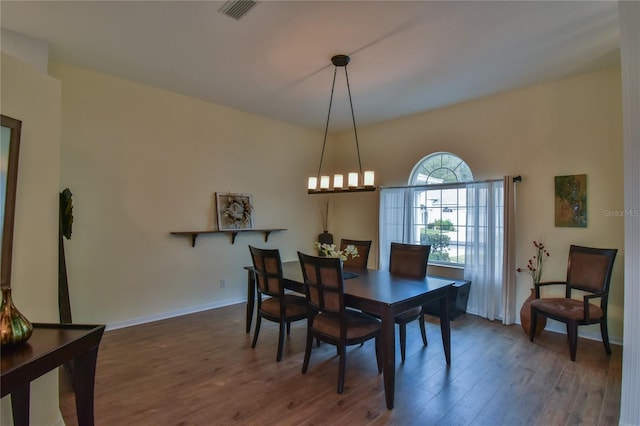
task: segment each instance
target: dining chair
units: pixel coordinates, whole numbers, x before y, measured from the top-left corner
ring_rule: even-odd
[[[348,267],[363,269],[367,268],[369,254],[372,242],[371,240],[363,240],[341,239],[340,246],[341,251],[345,249],[349,245],[353,245],[358,251],[358,257],[350,257],[345,261],[343,262],[343,266]]]
[[[600,324],[602,339],[606,353],[610,356],[611,350],[608,336],[607,315],[608,296],[612,271],[617,249],[601,249],[570,245],[566,281],[553,281],[534,283],[535,287],[536,299],[531,301],[531,316],[530,339],[532,343],[535,337],[537,316],[541,315],[565,323],[568,337],[571,361],[575,361],[577,347],[578,325]],[[540,298],[540,287],[550,285],[563,285],[565,289],[565,297],[554,297]],[[581,299],[574,298],[574,290],[580,291]],[[599,304],[590,303],[592,299],[600,299]]]
[[[423,279],[426,277],[427,265],[431,247],[430,245],[420,245],[396,243],[392,242],[390,253],[389,270],[392,275],[401,276],[414,279]],[[428,345],[426,334],[424,315],[424,307],[416,307],[403,312],[396,316],[395,321],[399,326],[399,334],[402,362],[404,362],[406,357],[406,325],[413,321],[418,320],[424,346]]]
[[[257,315],[253,341],[251,347],[255,348],[260,330],[262,318],[279,323],[279,335],[277,357],[277,362],[281,360],[283,351],[285,330],[285,325],[287,335],[289,335],[291,322],[308,318],[308,305],[305,297],[284,292],[282,265],[279,250],[275,249],[262,249],[249,246],[253,263],[257,293]]]
[[[347,346],[363,343],[371,339],[375,339],[375,350],[378,369],[378,373],[382,373],[381,352],[381,321],[365,313],[345,308],[342,264],[339,258],[311,256],[298,252],[310,310],[308,318],[307,338],[302,373],[307,374],[314,337],[319,340],[336,346],[339,356],[339,369],[337,393],[342,395],[344,388],[347,350]]]

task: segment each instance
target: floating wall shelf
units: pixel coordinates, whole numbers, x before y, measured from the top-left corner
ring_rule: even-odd
[[[282,231],[286,231],[286,229],[279,228],[277,229],[248,229],[226,230],[195,231],[174,231],[169,233],[173,235],[178,235],[191,236],[191,243],[192,247],[196,247],[195,246],[196,239],[199,234],[226,234],[231,235],[231,243],[234,244],[236,237],[238,233],[255,232],[260,232],[264,234],[264,238],[265,242],[268,242],[268,238],[271,232]]]

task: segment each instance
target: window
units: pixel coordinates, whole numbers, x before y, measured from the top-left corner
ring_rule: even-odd
[[[425,157],[416,164],[409,178],[407,188],[389,188],[381,192],[381,214],[380,218],[381,244],[381,267],[383,267],[387,256],[385,248],[393,241],[415,244],[431,244],[429,263],[463,266],[465,262],[465,248],[467,228],[467,191],[465,182],[473,181],[473,175],[467,164],[456,155],[444,152],[438,152]]]
[[[464,261],[466,234],[466,186],[462,183],[474,180],[472,172],[466,163],[456,155],[444,152],[439,152],[427,156],[417,163],[409,178],[409,185],[413,186],[428,185],[415,193],[413,204],[415,235],[420,237],[412,243],[431,244],[430,262],[463,265]]]

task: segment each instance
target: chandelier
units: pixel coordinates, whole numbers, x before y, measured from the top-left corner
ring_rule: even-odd
[[[335,67],[331,92],[330,101],[319,168],[316,176],[309,177],[307,189],[309,194],[339,193],[350,192],[375,191],[373,171],[363,171],[361,161],[359,147],[358,138],[348,77],[347,66],[350,61],[350,57],[346,55],[334,55],[331,60]],[[347,181],[345,186],[344,174],[335,174],[333,177],[333,184],[332,186],[330,176],[321,174],[330,117],[336,77],[338,67],[344,67],[354,132],[356,148],[358,157],[359,172],[349,172],[347,176]]]

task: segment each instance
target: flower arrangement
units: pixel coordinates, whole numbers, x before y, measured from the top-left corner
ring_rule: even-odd
[[[547,250],[542,242],[533,241],[533,244],[536,250],[536,254],[531,258],[529,260],[526,268],[517,268],[517,272],[525,272],[531,275],[534,284],[539,284],[542,277],[544,264],[545,261],[550,255],[549,251]]]
[[[357,248],[353,245],[347,245],[344,250],[337,250],[336,244],[330,244],[315,242],[314,246],[319,252],[325,256],[330,257],[339,258],[343,261],[346,261],[350,256],[353,258],[359,257]]]
[[[237,226],[242,226],[248,224],[251,219],[252,206],[249,197],[237,196],[229,194],[227,198],[227,203],[223,210],[223,216],[229,219],[229,221]]]

